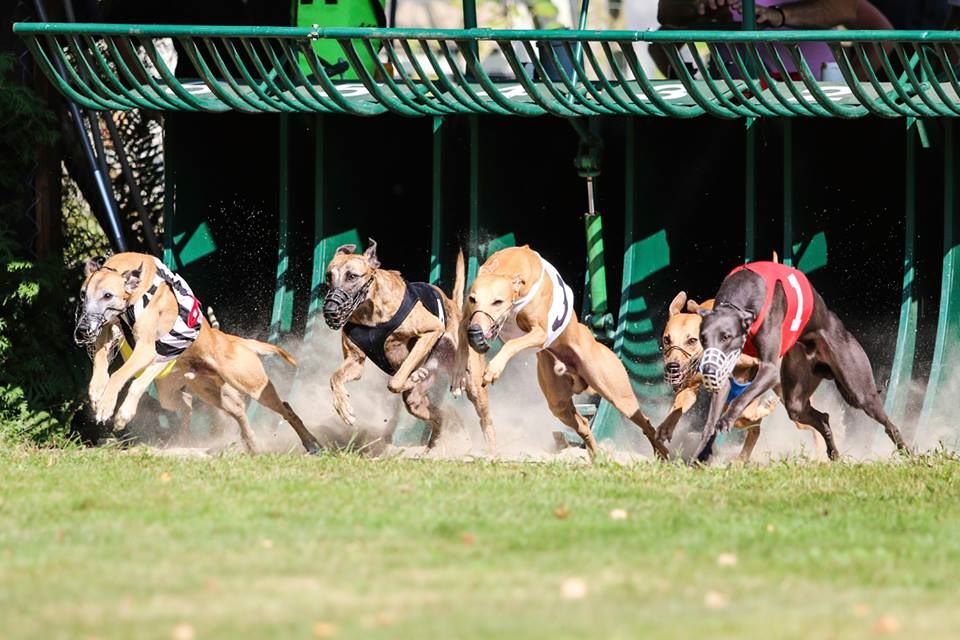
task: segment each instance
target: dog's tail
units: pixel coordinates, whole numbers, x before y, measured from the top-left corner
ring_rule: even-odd
[[[465,280],[465,273],[464,256],[462,248],[458,252],[455,271],[455,279],[451,299],[458,310],[462,309],[464,302]]]
[[[779,257],[777,252],[773,250],[772,255],[772,262],[777,263],[779,263]]]
[[[294,367],[298,367],[298,362],[291,354],[279,346],[251,339],[242,339],[242,344],[260,355],[270,355],[274,354],[278,355],[282,358],[289,364]]]

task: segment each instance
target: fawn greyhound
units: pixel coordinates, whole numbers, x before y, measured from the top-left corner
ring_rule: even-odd
[[[89,396],[98,422],[105,423],[113,416],[113,428],[120,431],[135,415],[140,398],[152,382],[156,383],[160,403],[165,409],[178,412],[181,418],[179,437],[184,439],[189,432],[193,395],[224,411],[237,421],[245,447],[253,454],[257,449],[256,438],[246,418],[245,396],[251,397],[283,417],[294,429],[308,452],[317,452],[320,446],[288,403],[281,400],[257,355],[277,354],[294,367],[297,361],[281,347],[227,334],[211,326],[201,313],[199,302],[183,279],[170,271],[153,256],[135,253],[121,253],[111,257],[90,259],[86,263],[74,339],[92,351],[93,371],[89,387]],[[126,361],[111,376],[108,369],[118,344]],[[120,408],[114,413],[120,392],[130,379],[135,377]]]
[[[500,377],[510,359],[527,348],[537,349],[538,382],[551,411],[561,422],[575,430],[583,439],[592,457],[596,455],[597,445],[587,420],[579,414],[572,400],[573,395],[591,389],[614,406],[642,430],[660,458],[667,458],[667,450],[659,440],[648,418],[642,413],[623,364],[611,350],[598,342],[588,328],[578,322],[574,308],[572,291],[554,267],[527,246],[506,248],[491,255],[480,268],[464,306],[458,364],[462,368],[470,353],[484,354],[498,336],[506,341],[482,373],[475,371],[473,376],[484,385],[492,384]],[[490,442],[494,437],[492,427],[485,435]],[[455,376],[454,381],[469,380],[469,376]]]

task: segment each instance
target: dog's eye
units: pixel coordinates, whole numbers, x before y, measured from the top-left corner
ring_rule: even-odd
[[[727,341],[732,337],[731,334],[727,333],[723,333],[721,336],[721,340],[723,341]]]
[[[687,344],[690,345],[695,345],[697,342],[698,344],[698,339],[693,337],[692,337],[687,340]]]
[[[114,297],[112,293],[110,292],[104,292],[102,295],[102,299],[106,300],[110,300]]]
[[[468,298],[468,299],[471,304],[476,304],[477,301],[475,296],[471,295]]]
[[[499,306],[503,304],[503,300],[501,299],[496,299],[498,300],[494,300],[493,305],[495,306]]]
[[[354,273],[348,273],[347,276],[347,280],[352,281],[357,279],[358,275]]]
[[[669,345],[671,341],[670,337],[665,335],[664,337],[663,335],[662,341],[664,345]]]
[[[325,276],[325,281],[328,285],[329,284],[332,282],[332,273],[328,272]]]

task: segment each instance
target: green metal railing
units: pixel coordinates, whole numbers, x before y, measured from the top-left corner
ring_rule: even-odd
[[[45,73],[64,95],[89,110],[120,110],[135,108],[190,111],[309,112],[373,115],[389,112],[410,116],[441,116],[449,114],[551,115],[574,117],[614,114],[687,118],[708,115],[724,118],[788,117],[927,117],[960,115],[960,80],[952,63],[959,58],[960,33],[931,31],[687,31],[489,30],[185,26],[19,23],[14,25]],[[317,40],[336,40],[360,81],[343,82],[332,77],[310,44]],[[820,83],[803,52],[804,43],[823,42],[831,48],[844,81]],[[634,45],[646,42],[663,47],[675,80],[654,80],[641,66]],[[495,76],[485,70],[479,59],[495,46],[509,64],[510,74]],[[173,38],[181,52],[176,71],[165,62],[156,47],[157,38]],[[311,73],[300,67],[304,59]]]

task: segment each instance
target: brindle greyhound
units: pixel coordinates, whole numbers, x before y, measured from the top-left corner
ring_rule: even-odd
[[[345,386],[346,382],[358,380],[362,375],[364,361],[368,358],[390,377],[387,386],[391,392],[401,394],[408,412],[432,425],[428,447],[433,447],[441,433],[442,413],[431,403],[428,393],[439,371],[450,372],[456,352],[465,278],[462,251],[458,255],[455,281],[451,300],[435,285],[406,282],[399,272],[381,268],[376,253],[376,242],[372,240],[363,254],[355,254],[356,246],[349,243],[338,248],[327,269],[323,313],[329,328],[340,330],[344,360],[330,380],[335,409],[345,424],[353,426],[356,419]],[[476,410],[485,435],[492,429],[486,390],[482,388],[477,372],[482,373],[480,357],[476,355],[467,365],[467,393]]]
[[[779,383],[783,402],[791,420],[814,427],[823,437],[831,460],[839,457],[827,415],[811,406],[810,398],[823,379],[833,379],[844,400],[883,425],[887,434],[899,450],[907,451],[899,430],[885,413],[868,358],[861,345],[827,306],[803,274],[795,269],[770,262],[756,262],[737,268],[725,279],[716,295],[715,309],[701,312],[700,340],[704,348],[701,370],[705,386],[713,395],[705,427],[695,459],[703,463],[708,459],[717,433],[728,429],[749,404]],[[729,374],[741,350],[760,359],[758,371],[751,385],[722,412],[730,383]]]

